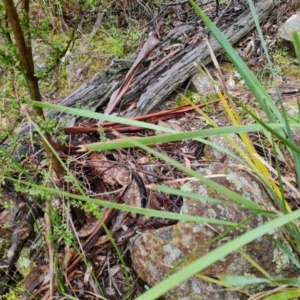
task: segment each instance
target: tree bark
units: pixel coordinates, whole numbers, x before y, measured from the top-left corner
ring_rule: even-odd
[[[21,72],[24,73],[25,81],[27,81],[28,88],[31,99],[38,101],[42,101],[42,97],[39,88],[38,79],[35,75],[34,70],[34,66],[32,53],[32,49],[30,43],[30,35],[28,31],[29,39],[26,44],[25,35],[13,1],[11,0],[3,0],[4,5],[6,14],[12,29],[13,34],[15,38],[17,49],[21,64]],[[49,133],[45,133],[44,136],[47,141],[42,141],[45,150],[50,161],[52,167],[56,174],[57,178],[62,179],[65,173],[64,170],[59,161],[52,151],[48,144],[51,144],[51,137]],[[24,10],[26,14],[26,19],[29,23],[29,1],[24,0],[21,5]],[[35,110],[37,115],[41,121],[45,121],[44,113],[42,108],[36,107]]]

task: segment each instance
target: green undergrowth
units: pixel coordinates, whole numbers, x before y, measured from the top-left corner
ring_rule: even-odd
[[[283,230],[293,252],[300,257],[300,233],[299,226],[300,210],[291,207],[285,193],[283,175],[278,161],[284,159],[283,150],[289,155],[295,175],[294,188],[299,192],[300,175],[299,148],[293,138],[292,130],[300,128],[299,120],[295,119],[292,123],[280,103],[276,105],[266,89],[237,54],[229,43],[206,15],[193,1],[188,1],[222,46],[225,52],[255,98],[255,108],[227,95],[217,89],[215,94],[208,96],[199,95],[190,92],[178,101],[178,105],[185,104],[206,103],[205,109],[194,108],[209,125],[206,129],[182,132],[156,125],[98,113],[84,108],[72,108],[31,100],[26,85],[26,75],[14,65],[18,57],[15,44],[11,40],[7,48],[1,44],[2,60],[6,65],[1,67],[6,75],[2,78],[4,86],[1,92],[4,100],[0,111],[3,130],[0,134],[0,139],[12,138],[14,129],[20,126],[24,116],[30,117],[35,107],[98,120],[114,121],[134,126],[140,126],[165,133],[162,135],[144,137],[137,140],[125,137],[115,141],[109,141],[102,133],[101,142],[85,145],[88,152],[115,150],[131,147],[139,148],[174,168],[197,180],[231,200],[234,205],[250,210],[253,216],[259,214],[268,217],[268,221],[259,228],[255,228],[234,239],[229,236],[219,247],[203,256],[186,260],[189,264],[176,272],[172,269],[169,276],[136,299],[143,300],[155,300],[185,280],[195,275],[202,278],[201,271],[233,252],[241,250],[243,246],[278,228]],[[60,256],[62,249],[73,249],[79,254],[102,297],[101,281],[91,269],[90,264],[81,251],[77,237],[71,224],[70,207],[83,209],[87,213],[102,222],[105,208],[112,208],[122,211],[175,220],[228,226],[228,228],[241,228],[243,224],[199,216],[188,215],[131,206],[91,197],[76,178],[77,174],[69,169],[69,165],[75,162],[70,158],[62,158],[49,143],[45,142],[64,169],[64,190],[57,183],[49,157],[44,158],[42,168],[34,163],[22,164],[12,157],[15,145],[11,145],[8,149],[0,148],[0,159],[2,163],[1,181],[9,180],[15,184],[15,190],[24,194],[44,212],[44,217],[50,218],[51,232],[46,232],[36,223],[35,231],[45,239],[38,245],[38,251],[45,251],[45,262],[48,260],[46,249],[49,243],[53,245],[54,251],[53,263],[55,268],[54,279],[58,292],[66,297],[73,298],[64,281],[64,271],[61,266]],[[108,23],[101,25],[93,36],[88,40],[93,24],[81,23],[68,48],[68,39],[72,38],[71,28],[63,26],[63,12],[77,5],[75,1],[61,3],[57,1],[50,6],[39,2],[34,6],[35,12],[39,11],[39,5],[44,6],[40,13],[41,19],[51,17],[52,22],[32,21],[43,23],[38,30],[33,25],[31,38],[38,43],[46,39],[45,44],[49,49],[45,70],[40,70],[40,85],[44,94],[58,87],[64,94],[69,92],[67,68],[71,61],[59,62],[53,72],[45,72],[59,59],[64,50],[75,53],[82,50],[82,41],[90,41],[80,55],[74,58],[78,64],[82,62],[88,66],[93,66],[92,71],[98,72],[105,64],[100,58],[121,57],[132,52],[141,33],[138,26],[133,22],[129,31],[118,27],[116,19],[111,18]],[[239,154],[238,163],[252,172],[261,179],[262,184],[273,197],[278,209],[274,211],[235,192],[149,146],[164,142],[193,140],[208,144],[207,137],[222,136]],[[266,278],[250,278],[246,276],[233,277],[226,274],[219,274],[220,278],[205,278],[219,284],[243,291],[243,287],[257,282],[270,283],[281,289],[287,284],[299,292],[299,283],[296,277],[281,281],[270,276]],[[31,143],[36,143],[40,139],[45,139],[46,134],[56,137],[61,135],[61,131],[52,120],[43,120],[36,118]],[[258,133],[266,141],[274,156],[274,168],[277,173],[276,182],[268,165],[270,161],[268,155],[259,157],[248,135],[253,132]],[[108,229],[103,227],[111,242],[114,253],[120,264],[128,289],[125,299],[130,299],[136,279],[132,279],[119,247]],[[165,185],[155,185],[148,188],[167,194],[224,204],[218,199],[212,199],[199,194],[190,193]],[[276,75],[290,64],[285,53],[275,53],[275,68],[265,48],[268,64],[268,72],[272,77],[272,84],[276,85]],[[223,110],[231,124],[222,128],[214,121],[213,112],[209,107],[209,101],[219,98]],[[19,284],[11,287],[10,293],[0,299],[13,299],[18,294]],[[81,9],[93,12],[96,3],[89,0]],[[238,134],[244,147],[237,146],[230,134]],[[222,149],[218,144],[210,143],[214,148],[234,158],[234,154]],[[247,114],[252,121],[246,125],[241,122],[241,114]],[[263,275],[267,274],[260,265],[247,258]],[[2,39],[12,32],[2,24]],[[270,296],[264,299],[272,300],[279,299],[280,293],[274,293],[274,297]],[[266,115],[264,120],[256,114],[259,109]],[[258,33],[263,43],[260,27],[256,23]],[[299,269],[300,263],[294,258],[294,265]],[[56,207],[58,200],[64,203],[60,208]],[[103,1],[102,5],[106,4],[110,7],[110,1]],[[249,5],[253,11],[253,3],[249,0]],[[4,10],[1,5],[1,13],[4,18]],[[71,21],[76,22],[76,14]],[[29,261],[22,261],[28,266]]]
[[[295,59],[295,58],[290,55],[287,48],[281,47],[279,46],[276,51],[273,57],[274,61],[274,67],[278,69],[277,70],[278,74],[283,76],[284,77],[289,77],[297,79],[300,79],[299,68]]]

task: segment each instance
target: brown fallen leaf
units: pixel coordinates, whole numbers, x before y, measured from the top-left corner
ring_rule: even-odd
[[[37,267],[28,275],[23,284],[27,292],[31,293],[41,284],[45,281],[45,278],[49,270],[49,266],[47,265],[42,265],[44,266],[39,266]],[[22,299],[26,299],[26,295],[23,296]]]

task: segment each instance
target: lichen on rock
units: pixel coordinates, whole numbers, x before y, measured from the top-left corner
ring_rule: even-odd
[[[224,205],[216,203],[185,198],[182,206],[181,213],[206,217],[237,223],[247,220],[239,229],[221,225],[209,225],[202,223],[195,223],[187,221],[180,221],[175,225],[147,231],[137,236],[131,240],[131,256],[134,268],[138,275],[150,286],[154,286],[168,276],[192,262],[252,229],[260,226],[267,222],[268,218],[259,214],[254,215],[252,211],[236,205],[230,205],[233,201],[196,180],[191,180],[181,188],[186,191],[197,193],[201,190],[206,196],[224,201]],[[288,247],[288,243],[284,240],[283,233],[278,229],[244,246],[241,250],[249,256],[267,272],[275,278],[288,278],[299,276],[299,272],[284,252],[274,243],[272,239],[279,241]],[[228,165],[220,163],[210,164],[209,170],[201,170],[201,174],[210,173],[223,175],[213,178],[217,183],[248,198],[269,210],[274,211],[273,200],[260,181],[258,177],[236,165]],[[235,290],[231,290],[194,276],[183,282],[164,295],[164,299],[192,299],[196,296],[203,300],[214,299],[245,299],[251,294],[271,287],[260,284],[242,287],[243,293]],[[229,275],[250,276],[264,278],[264,275],[245,258],[239,250],[224,257],[200,272],[201,275],[213,278],[219,278],[223,275]],[[229,232],[221,237],[225,231]]]

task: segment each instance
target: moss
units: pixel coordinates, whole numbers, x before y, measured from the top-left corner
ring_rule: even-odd
[[[110,59],[106,58],[102,58],[104,59],[90,59],[87,61],[88,69],[88,76],[86,77],[91,78],[96,73],[100,71],[109,65],[110,61]]]
[[[286,67],[290,64],[290,60],[288,59],[287,54],[283,53],[285,52],[278,51],[280,52],[276,52],[276,53],[273,58],[274,58],[275,65],[276,65],[280,67]]]
[[[98,31],[99,34],[94,36],[92,43],[92,47],[100,52],[109,56],[117,57],[121,58],[132,53],[136,50],[137,43],[135,42],[141,37],[141,32],[136,24],[132,24],[131,30],[126,30],[118,29],[116,24],[116,20],[111,20],[111,24],[107,23],[105,27],[103,25]]]
[[[221,64],[221,68],[228,72],[231,72],[236,70],[235,66],[231,63],[227,62]]]
[[[300,74],[299,67],[295,65],[291,65],[287,66],[283,68],[282,67],[282,71],[283,75],[290,77],[296,78],[300,79]]]
[[[10,291],[4,295],[0,296],[0,300],[19,300],[21,297],[21,293],[27,292],[24,286],[19,283],[16,287],[10,288]]]
[[[8,248],[10,244],[10,240],[6,239],[4,239],[0,238],[0,251],[4,253],[6,253]],[[4,256],[3,258],[5,258]]]
[[[273,57],[275,65],[275,66],[281,74],[287,77],[299,78],[300,80],[300,74],[299,67],[295,65],[292,64],[294,59],[288,54],[287,49],[283,48],[277,50]]]
[[[18,260],[15,264],[16,267],[19,272],[24,278],[28,276],[34,266],[33,262],[28,258],[28,257],[30,253],[30,249],[28,248],[23,248],[21,252]]]

